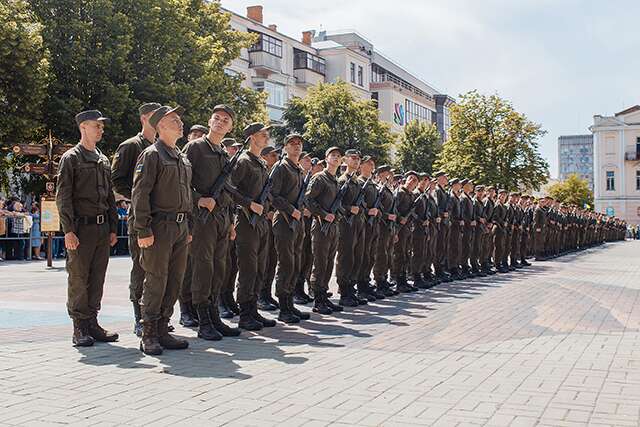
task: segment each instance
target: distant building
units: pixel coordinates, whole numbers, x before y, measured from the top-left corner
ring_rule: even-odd
[[[559,179],[562,181],[566,180],[570,175],[575,174],[588,181],[590,190],[593,190],[593,135],[589,134],[587,135],[576,135],[560,136],[558,139]]]

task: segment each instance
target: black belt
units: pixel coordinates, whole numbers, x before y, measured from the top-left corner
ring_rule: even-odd
[[[84,216],[76,217],[75,220],[78,223],[84,225],[100,225],[105,223],[107,219],[108,218],[106,212],[105,214],[101,214],[96,216]]]
[[[153,215],[153,221],[162,221],[182,223],[188,218],[189,212],[180,212],[168,213],[160,212]]]

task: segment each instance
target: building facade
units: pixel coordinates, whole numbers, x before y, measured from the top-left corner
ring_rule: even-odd
[[[324,31],[303,31],[300,41],[278,32],[276,25],[263,25],[263,6],[249,6],[245,17],[227,10],[231,15],[231,27],[237,30],[258,33],[259,41],[249,49],[242,49],[241,55],[225,69],[230,74],[242,76],[244,86],[268,93],[267,109],[271,122],[280,123],[288,100],[295,96],[304,97],[308,88],[322,82],[334,82],[340,79],[350,84],[354,94],[362,99],[373,99],[378,107],[380,120],[388,122],[394,133],[400,133],[408,122],[415,120],[436,124],[444,142],[447,138],[449,125],[449,108],[454,100],[399,66],[376,50],[372,43],[355,31],[330,32]]]
[[[595,210],[624,219],[630,224],[640,224],[640,105],[636,105],[612,116],[594,115],[594,122],[590,129],[593,135],[594,177],[594,194]]]
[[[593,135],[590,134],[586,135],[576,135],[560,136],[558,139],[559,179],[562,181],[566,180],[570,175],[575,174],[580,178],[588,181],[590,188],[593,192]]]

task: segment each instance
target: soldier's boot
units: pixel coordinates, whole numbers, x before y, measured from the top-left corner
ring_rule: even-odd
[[[240,303],[240,317],[238,325],[239,328],[250,331],[258,331],[263,328],[263,324],[255,319],[253,316],[253,303]]]
[[[296,283],[293,298],[295,303],[303,305],[308,304],[311,300],[310,296],[305,293],[304,286],[304,278],[299,278]]]
[[[353,281],[349,281],[348,287],[349,291],[355,300],[358,304],[359,305],[367,305],[368,303],[368,299],[364,295],[360,293],[357,287],[357,282]]]
[[[218,302],[219,305],[218,310],[219,308],[220,317],[224,319],[229,319],[234,318],[235,314],[227,305],[225,301],[225,298],[221,295]]]
[[[119,336],[117,333],[107,331],[98,324],[96,316],[88,320],[88,332],[91,337],[96,341],[101,342],[114,342],[118,340]]]
[[[281,295],[283,296],[279,296],[279,307],[280,307],[278,316],[278,320],[279,320],[287,324],[293,324],[300,323],[300,318],[293,313],[288,304],[286,295]]]
[[[189,344],[187,340],[177,338],[169,333],[169,319],[165,318],[161,318],[158,323],[158,340],[160,344],[163,349],[177,350],[184,349],[188,348]]]
[[[312,310],[313,312],[325,315],[329,315],[333,313],[333,311],[326,303],[328,300],[325,295],[323,290],[316,288],[313,289],[314,295],[314,305]]]
[[[525,257],[522,257],[520,263],[523,266],[531,266],[532,264],[527,261]]]
[[[359,305],[358,302],[353,294],[352,290],[348,283],[341,282],[338,284],[340,297],[339,302],[340,305],[348,307],[356,307]]]
[[[140,350],[148,355],[158,355],[162,354],[163,350],[159,342],[157,330],[157,321],[142,321],[143,331],[141,340],[140,345]]]
[[[368,302],[373,302],[377,299],[376,298],[371,292],[369,287],[369,283],[365,281],[358,281],[356,287],[357,285],[357,295]]]
[[[381,288],[381,284],[385,283],[384,282],[378,281],[376,281],[373,290],[375,296],[378,300],[382,300],[386,298],[388,296],[387,295],[384,290],[384,287]]]
[[[180,302],[180,313],[181,311],[179,323],[183,326],[188,327],[197,327],[198,323],[197,319],[193,315],[193,305],[189,302]]]
[[[413,276],[413,285],[419,289],[427,289],[429,288],[428,283],[424,280],[420,274],[416,274],[414,275]]]
[[[268,319],[264,317],[258,312],[257,303],[255,300],[252,304],[252,310],[251,314],[255,320],[263,325],[263,327],[275,327],[276,325],[276,321],[272,319]]]
[[[225,306],[235,315],[239,315],[241,310],[236,301],[233,294],[233,290],[228,290],[222,293],[222,298],[224,301]]]
[[[287,301],[289,308],[293,313],[295,315],[302,320],[309,320],[310,318],[310,313],[301,311],[296,308],[294,303],[294,299],[292,295],[287,296]]]
[[[387,284],[387,288],[393,293],[393,296],[399,295],[400,293],[396,288],[396,284],[392,281],[386,280],[385,278],[385,283]]]
[[[397,277],[395,280],[396,286],[396,290],[401,293],[408,293],[412,291],[410,286],[409,285],[403,277]]]
[[[344,310],[343,306],[339,304],[333,303],[329,298],[328,292],[325,291],[324,295],[323,296],[325,304],[334,312],[340,312]]]
[[[223,322],[220,317],[219,306],[216,300],[209,305],[209,309],[210,317],[212,325],[222,336],[227,337],[236,337],[241,334],[241,330],[238,328],[231,327]]]
[[[134,334],[139,337],[141,337],[143,332],[143,330],[141,320],[141,308],[140,304],[136,301],[137,302],[132,302],[134,311],[134,317],[135,321],[134,326]]]
[[[202,303],[196,305],[196,309],[198,317],[199,323],[197,334],[198,337],[209,341],[218,341],[222,339],[222,335],[213,325],[210,312],[209,305],[208,303]]]
[[[72,342],[74,346],[79,347],[88,347],[94,345],[95,340],[89,333],[89,326],[87,320],[79,320],[73,319],[73,331]]]
[[[274,311],[278,309],[278,304],[273,301],[272,303],[271,290],[271,286],[266,286],[261,289],[258,298],[257,303],[257,307],[261,310],[270,311]]]

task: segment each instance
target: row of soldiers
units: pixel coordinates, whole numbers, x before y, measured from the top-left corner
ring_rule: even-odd
[[[260,310],[279,309],[278,320],[291,325],[311,317],[295,305],[313,302],[313,312],[326,315],[404,292],[412,292],[455,280],[504,272],[530,264],[525,260],[533,249],[539,260],[623,237],[624,223],[578,209],[561,206],[547,198],[536,203],[531,197],[448,177],[443,171],[431,175],[410,171],[397,176],[389,165],[376,166],[375,159],[352,149],[329,148],[321,161],[302,151],[303,136],[296,134],[287,135],[280,151],[269,145],[270,127],[255,122],[244,128],[244,144],[226,137],[236,121],[233,109],[225,104],[214,107],[208,126],[192,126],[185,148],[176,145],[183,136],[182,109],[148,102],[139,108],[142,132],[119,145],[111,164],[97,147],[108,119],[95,109],[76,115],[81,142],[62,157],[59,168],[57,202],[68,251],[68,311],[74,323],[73,344],[88,347],[96,341],[116,341],[119,335],[105,330],[97,322],[110,246],[116,243],[116,216],[114,190],[132,202],[129,218],[129,244],[133,262],[130,279],[130,298],[133,303],[136,333],[141,337],[140,349],[147,354],[160,354],[165,349],[185,349],[189,343],[169,333],[174,329],[169,321],[176,301],[180,300],[181,324],[198,328],[198,338],[214,340],[277,325],[275,320],[262,316]],[[334,302],[328,284],[335,270],[340,299]],[[238,329],[220,319],[239,315]],[[274,282],[277,301],[271,297]]]

